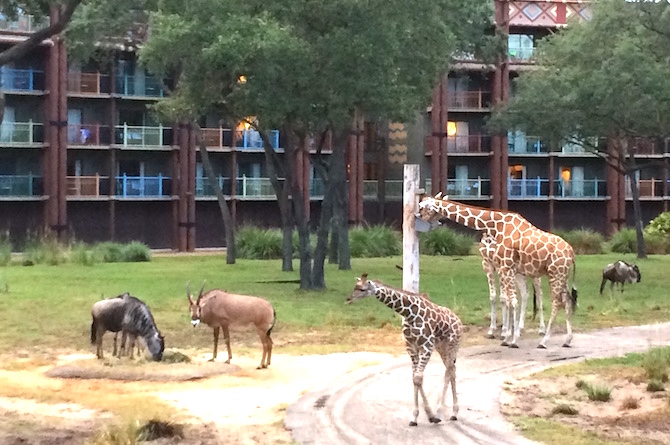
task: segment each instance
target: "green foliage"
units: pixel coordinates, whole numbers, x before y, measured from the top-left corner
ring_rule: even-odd
[[[670,253],[670,236],[659,233],[650,233],[644,232],[645,247],[646,253],[651,254],[666,254]]]
[[[23,251],[24,263],[33,265],[38,264],[58,265],[64,263],[67,259],[67,247],[58,240],[56,236],[49,234],[36,233],[38,234],[31,234],[27,237],[26,246]]]
[[[634,229],[626,228],[615,233],[609,241],[610,249],[613,253],[629,254],[637,252],[637,236]]]
[[[608,402],[611,398],[611,388],[607,386],[599,384],[594,384],[586,382],[583,382],[580,389],[583,389],[586,393],[589,400],[594,401]]]
[[[400,233],[385,225],[365,227],[360,226],[349,230],[349,237],[351,256],[355,258],[366,257],[364,258],[384,257],[400,255],[402,251],[402,242]]]
[[[101,256],[103,262],[110,263],[119,262],[123,262],[124,260],[123,250],[124,248],[123,244],[114,242],[103,242],[96,245],[97,254]]]
[[[603,247],[605,240],[602,234],[589,229],[577,229],[579,230],[563,231],[556,231],[554,233],[560,236],[574,248],[576,254],[599,254],[603,253]]]
[[[91,245],[79,242],[72,245],[70,251],[70,261],[76,264],[91,266],[102,261],[102,252]]]
[[[642,366],[646,373],[647,379],[660,381],[664,383],[668,381],[668,367],[670,367],[670,348],[655,348],[650,350],[645,354],[642,362]]]
[[[475,241],[472,236],[465,235],[445,227],[426,232],[420,233],[421,253],[427,255],[443,255],[460,256],[469,255]]]
[[[0,266],[4,266],[8,265],[11,261],[12,245],[9,237],[9,233],[5,232],[5,233],[0,234]]]
[[[652,234],[670,235],[670,212],[662,212],[648,224],[645,228],[645,233]]]
[[[660,392],[665,390],[665,384],[661,381],[656,379],[652,379],[648,381],[646,389],[649,392]]]
[[[122,261],[127,262],[146,262],[151,261],[151,251],[149,247],[145,244],[138,241],[134,241],[127,244],[122,247]]]
[[[254,226],[245,226],[238,230],[236,237],[236,246],[238,258],[253,259],[277,259],[282,257],[282,232],[278,229],[264,229]],[[297,245],[297,236],[294,241]]]

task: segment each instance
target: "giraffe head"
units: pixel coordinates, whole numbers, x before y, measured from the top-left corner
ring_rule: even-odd
[[[360,278],[357,278],[356,284],[352,293],[346,300],[346,304],[350,304],[354,301],[373,295],[375,290],[374,286],[371,281],[367,280],[367,274],[363,274]]]
[[[436,197],[424,196],[421,200],[419,204],[419,211],[417,215],[420,218],[425,221],[430,222],[437,220],[440,216],[438,203],[443,199],[446,199],[447,197],[442,198],[442,192],[440,192],[434,196]]]

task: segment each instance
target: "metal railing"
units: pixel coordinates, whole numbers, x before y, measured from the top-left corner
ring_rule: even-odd
[[[97,72],[87,73],[89,72],[68,72],[68,82],[67,91],[71,93],[89,94],[93,95],[106,94],[110,94],[110,76],[108,75]]]
[[[128,96],[153,97],[163,97],[164,93],[161,81],[152,76],[143,76],[121,75],[116,78],[115,93],[118,94]]]
[[[158,127],[140,126],[131,126],[124,124],[115,127],[114,144],[126,147],[147,147],[168,146],[172,145],[173,137],[172,128],[159,125]]]
[[[455,135],[447,137],[447,150],[449,154],[456,153],[483,153],[491,151],[491,143],[490,136],[484,135]]]
[[[208,148],[232,148],[233,142],[233,137],[235,137],[235,148],[245,150],[259,150],[263,149],[263,142],[258,132],[254,130],[235,130],[220,127],[218,128],[202,128],[204,142]],[[276,151],[279,147],[279,130],[271,130],[269,135],[270,141]]]
[[[0,144],[5,145],[41,144],[44,140],[43,124],[30,121],[28,122],[3,122],[0,126]]]
[[[95,176],[67,176],[67,196],[92,197],[108,196],[110,190],[109,188],[110,184],[109,177],[96,174]]]
[[[534,179],[508,179],[508,198],[524,198],[547,197],[549,194],[549,180],[540,178],[539,177]]]
[[[75,146],[90,146],[111,145],[111,133],[109,127],[97,124],[68,124],[68,144]]]
[[[486,198],[491,195],[490,184],[490,179],[475,178],[477,179],[447,179],[447,188],[446,195],[456,198]],[[428,190],[428,183],[425,188]]]
[[[516,133],[508,133],[508,154],[541,154],[548,153],[548,148],[546,144],[537,137]]]
[[[555,180],[554,185],[554,197],[567,198],[602,198],[607,196],[606,180],[602,180],[595,178],[597,179],[579,180],[574,180],[574,179],[567,181],[560,179]]]
[[[44,90],[44,72],[39,70],[31,69],[17,69],[2,67],[0,70],[0,79],[1,85],[4,90],[23,91],[40,91]]]
[[[660,198],[664,196],[663,191],[663,180],[653,178],[651,179],[641,179],[637,180],[637,184],[640,198]],[[626,198],[632,199],[631,181],[629,177],[626,177],[625,186]],[[669,185],[670,187],[670,180]]]
[[[476,91],[450,91],[447,96],[448,108],[454,110],[482,110],[490,108],[491,104],[491,92],[478,90]]]
[[[128,176],[124,174],[116,177],[116,197],[165,197],[171,195],[171,178],[169,177],[160,175],[156,176]]]
[[[20,197],[29,196],[39,196],[43,194],[43,180],[42,176],[29,174],[27,175],[0,175],[0,196],[16,196]]]

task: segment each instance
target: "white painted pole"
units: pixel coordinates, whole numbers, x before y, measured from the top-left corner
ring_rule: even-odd
[[[419,292],[419,241],[418,234],[415,229],[415,215],[418,210],[420,171],[419,165],[413,164],[404,164],[404,171],[403,194],[403,279],[402,286],[404,290],[417,293]]]

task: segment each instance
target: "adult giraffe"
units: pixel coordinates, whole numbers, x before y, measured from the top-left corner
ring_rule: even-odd
[[[443,198],[439,192],[435,197],[425,196],[419,204],[419,217],[429,222],[442,216],[470,228],[484,232],[494,237],[497,245],[492,255],[493,260],[500,277],[501,286],[506,296],[508,317],[511,316],[512,326],[511,342],[508,335],[501,344],[516,348],[520,331],[517,310],[517,301],[515,279],[517,273],[530,277],[548,276],[551,291],[552,309],[545,334],[538,347],[545,348],[550,336],[551,328],[560,307],[565,307],[566,317],[567,336],[563,346],[568,348],[572,339],[571,316],[577,304],[577,291],[574,282],[574,276],[576,269],[574,251],[570,245],[559,236],[540,230],[515,212],[493,210],[475,206],[470,206]],[[569,289],[568,283],[571,266],[573,270],[573,286]]]

